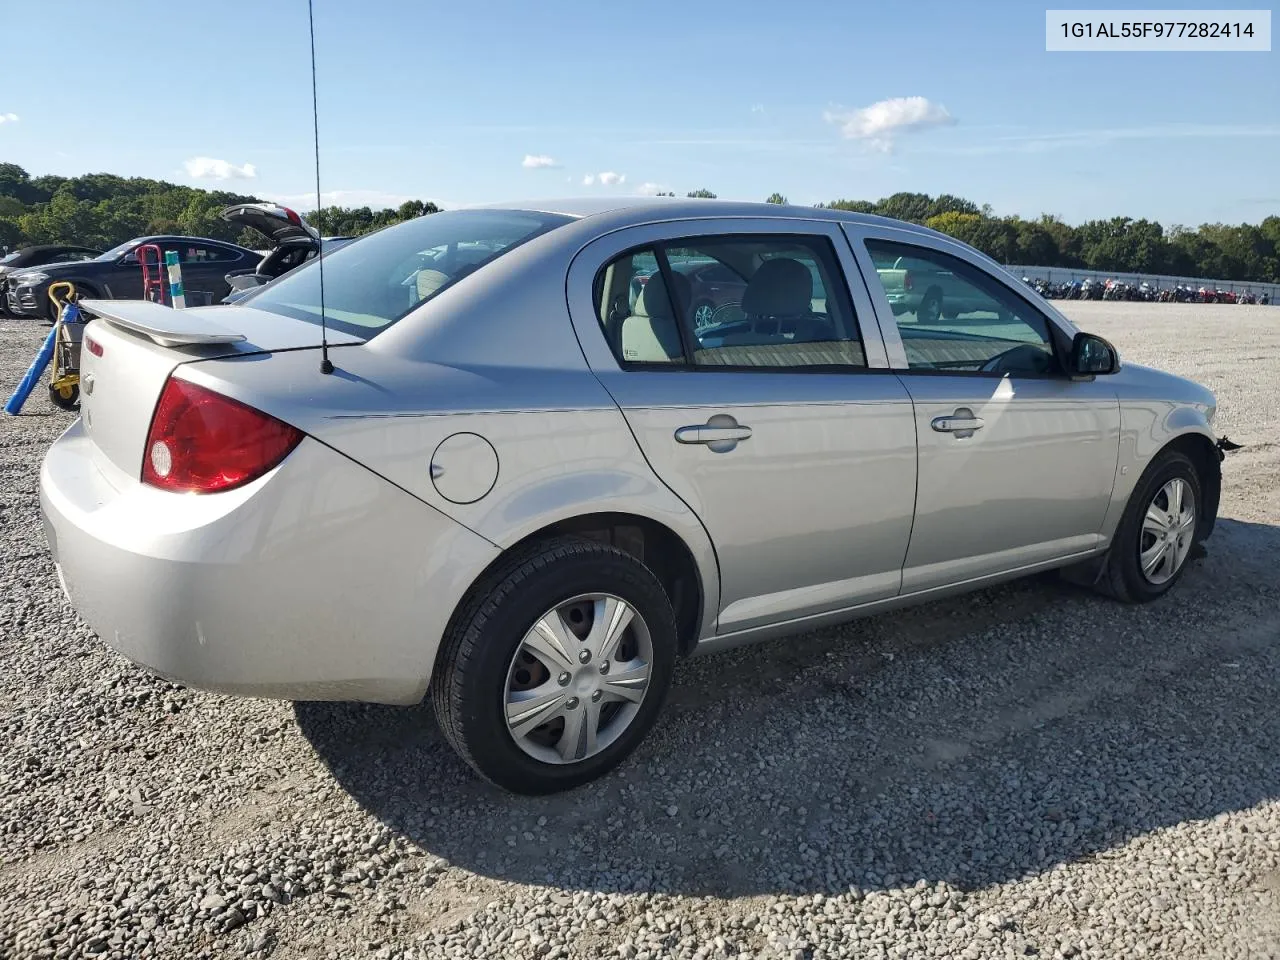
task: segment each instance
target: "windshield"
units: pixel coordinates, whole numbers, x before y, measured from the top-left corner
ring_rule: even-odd
[[[99,261],[113,261],[132,250],[141,241],[135,240],[130,240],[115,247],[97,256],[95,259]]]
[[[480,268],[516,246],[572,219],[561,215],[509,210],[461,210],[427,215],[369,235],[324,254],[325,322],[330,326],[367,339],[384,330],[460,278]],[[318,324],[320,320],[320,273],[314,260],[243,299],[240,304]]]
[[[15,251],[0,258],[0,265],[12,263],[14,261],[19,257],[21,251]]]

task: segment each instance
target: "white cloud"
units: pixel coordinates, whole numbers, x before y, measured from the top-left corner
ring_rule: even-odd
[[[224,160],[205,157],[194,157],[185,161],[184,165],[188,176],[197,179],[225,180],[234,179],[252,179],[256,177],[256,167],[248,162],[239,167]]]
[[[554,168],[561,166],[558,162],[551,157],[546,155],[539,155],[525,154],[521,166],[527,169]]]
[[[843,137],[867,141],[874,148],[886,151],[891,150],[895,137],[901,134],[954,123],[954,119],[945,107],[919,96],[886,99],[853,111],[836,109],[824,112],[824,120],[839,126]]]
[[[610,171],[605,171],[598,174],[598,179],[601,185],[608,186],[620,185],[626,181],[626,174],[621,174]]]
[[[655,196],[669,191],[668,187],[661,184],[650,182],[644,182],[636,189],[640,195],[647,196]]]
[[[0,125],[7,122],[11,123],[19,121],[19,115],[12,113],[2,113],[0,116]]]
[[[592,174],[587,174],[583,177],[582,184],[585,186],[592,186],[595,182],[595,176]]]

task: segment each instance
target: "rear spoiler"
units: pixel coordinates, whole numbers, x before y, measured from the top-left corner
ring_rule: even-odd
[[[87,299],[79,301],[79,306],[88,313],[120,328],[146,336],[158,344],[170,347],[212,344],[225,344],[246,341],[246,336],[203,318],[195,310],[177,309],[144,300],[108,300]]]

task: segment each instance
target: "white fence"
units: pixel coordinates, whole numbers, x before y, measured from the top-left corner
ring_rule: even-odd
[[[1006,265],[1005,269],[1016,276],[1043,279],[1051,283],[1081,281],[1091,278],[1101,281],[1110,279],[1131,284],[1139,284],[1145,281],[1161,289],[1169,289],[1179,285],[1191,287],[1198,290],[1201,286],[1213,290],[1226,290],[1236,294],[1251,293],[1257,295],[1268,294],[1270,303],[1276,305],[1280,297],[1280,284],[1217,280],[1205,278],[1134,273],[1121,273],[1062,267],[1042,267],[1026,265]]]

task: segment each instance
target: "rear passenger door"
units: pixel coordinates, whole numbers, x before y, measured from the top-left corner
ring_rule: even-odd
[[[721,574],[718,632],[728,635],[897,595],[913,516],[916,450],[911,402],[901,383],[891,374],[864,286],[845,282],[857,273],[838,225],[826,222],[769,220],[676,222],[628,229],[597,240],[580,253],[569,271],[570,312],[589,364],[619,405],[652,469],[700,517],[716,547]],[[706,269],[710,259],[743,279],[740,307],[710,325],[698,316],[695,289],[686,272]]]

